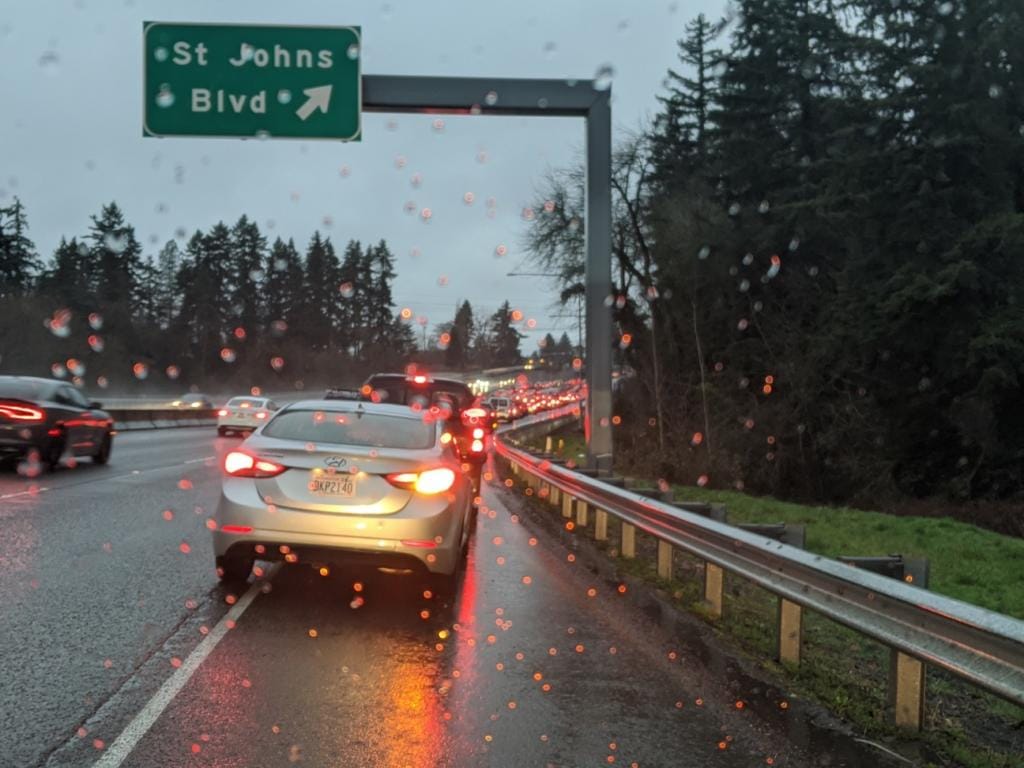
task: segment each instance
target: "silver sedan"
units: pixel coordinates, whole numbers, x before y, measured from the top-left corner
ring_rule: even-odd
[[[472,482],[462,471],[455,444],[438,414],[401,406],[318,399],[287,405],[223,459],[224,478],[212,536],[218,573],[222,581],[241,582],[248,577],[256,560],[299,562],[321,567],[331,564],[366,564],[388,570],[429,572],[439,593],[453,590],[464,556],[474,514]]]

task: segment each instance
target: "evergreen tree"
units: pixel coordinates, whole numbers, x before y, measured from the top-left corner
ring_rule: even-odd
[[[114,310],[126,321],[130,322],[132,306],[141,303],[144,287],[141,279],[142,267],[142,248],[135,235],[134,228],[127,224],[122,212],[116,203],[112,202],[102,208],[99,216],[93,216],[88,239],[90,243],[89,264],[90,283],[102,308],[107,312]]]
[[[288,325],[292,324],[299,313],[303,302],[304,267],[302,258],[291,239],[286,243],[278,237],[271,247],[265,272],[266,278],[263,287],[265,295],[267,322],[283,321]]]
[[[182,257],[180,250],[175,240],[169,240],[160,251],[157,257],[155,267],[155,284],[153,289],[155,313],[155,321],[158,327],[165,330],[169,328],[179,311],[181,304],[181,296],[177,284],[177,277],[181,267]]]
[[[493,365],[499,367],[513,366],[521,362],[522,357],[519,347],[523,335],[512,325],[512,311],[507,299],[490,318],[488,322],[486,336],[486,345],[489,361]]]
[[[62,237],[53,257],[53,262],[43,273],[39,282],[39,292],[54,299],[61,306],[69,308],[76,312],[86,311],[95,305],[88,287],[88,247],[73,238],[69,241]]]
[[[339,264],[330,238],[324,239],[316,230],[307,250],[303,287],[304,303],[298,314],[298,327],[309,349],[333,349],[335,342],[335,328],[334,319],[338,297],[338,285]]]
[[[0,298],[25,294],[31,287],[40,267],[35,251],[34,245],[28,236],[28,226],[24,207],[16,196],[13,204],[5,208],[0,208]]]
[[[260,330],[264,319],[265,309],[263,303],[264,297],[261,289],[265,276],[263,270],[266,254],[266,240],[260,232],[257,224],[243,214],[231,230],[230,288],[228,298],[232,312],[238,323],[248,334],[256,335]]]
[[[455,315],[453,322],[448,325],[447,331],[450,335],[450,341],[445,353],[445,367],[452,369],[463,370],[470,362],[471,344],[475,330],[472,307],[467,299],[459,307]]]
[[[713,72],[718,62],[719,52],[711,47],[718,31],[702,13],[687,25],[685,38],[678,42],[680,63],[685,67],[683,75],[670,68],[666,80],[669,86],[667,95],[658,97],[665,108],[655,122],[652,145],[652,157],[656,182],[671,188],[685,182],[687,176],[706,162],[708,148],[709,116],[716,95],[716,82]]]

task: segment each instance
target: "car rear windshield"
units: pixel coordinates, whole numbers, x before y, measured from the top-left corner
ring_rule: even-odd
[[[258,408],[263,406],[263,402],[262,400],[247,398],[234,398],[228,402],[228,405],[234,407],[243,407]]]
[[[52,393],[52,387],[42,382],[29,381],[13,379],[0,379],[0,397],[7,398],[29,400],[46,400]]]
[[[372,379],[368,382],[372,390],[371,400],[382,403],[426,407],[448,401],[459,411],[469,408],[474,398],[467,386],[453,382],[429,382],[422,384],[411,383],[403,380],[383,379]]]
[[[404,449],[427,449],[435,443],[435,425],[426,423],[418,418],[352,411],[326,411],[304,410],[289,410],[279,414],[264,427],[262,434],[268,437],[318,443]]]

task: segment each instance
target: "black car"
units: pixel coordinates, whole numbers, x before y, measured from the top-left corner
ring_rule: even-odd
[[[375,374],[366,380],[360,391],[360,397],[368,401],[401,405],[424,410],[437,408],[444,412],[443,418],[447,419],[458,452],[472,479],[475,495],[480,493],[482,466],[486,462],[488,444],[493,426],[490,410],[480,406],[479,400],[465,383],[454,379],[437,378],[424,374]]]
[[[0,376],[0,458],[30,458],[54,468],[65,454],[91,457],[96,464],[107,464],[112,447],[113,421],[110,414],[100,409],[99,403],[89,401],[78,389],[65,381],[19,376]]]

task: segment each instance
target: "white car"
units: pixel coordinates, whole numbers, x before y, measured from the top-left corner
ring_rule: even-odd
[[[278,410],[278,406],[271,400],[267,398],[248,396],[234,397],[222,408],[218,412],[217,430],[220,437],[230,433],[251,432],[264,424],[274,411]]]

